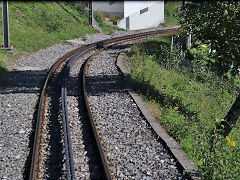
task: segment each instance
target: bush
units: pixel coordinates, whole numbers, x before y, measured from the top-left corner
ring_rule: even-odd
[[[185,7],[183,8],[183,12],[180,19],[180,23],[182,28],[184,32],[193,34],[196,38],[204,43],[206,41],[208,41],[212,49],[216,50],[215,56],[216,60],[214,64],[219,74],[223,75],[229,71],[229,65],[233,64],[233,69],[230,74],[235,75],[237,72],[237,68],[240,67],[240,57],[239,50],[240,52],[239,39],[239,34],[240,24],[239,20],[240,14],[240,2],[230,1],[226,1],[222,2],[216,1],[218,2],[207,2],[201,3],[197,2],[187,3]]]

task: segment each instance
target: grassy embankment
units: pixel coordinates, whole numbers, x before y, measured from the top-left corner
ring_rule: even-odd
[[[6,62],[15,59],[20,55],[26,52],[33,52],[38,50],[60,42],[64,40],[79,37],[88,33],[94,33],[98,31],[88,26],[88,16],[82,13],[80,13],[74,8],[68,4],[66,4],[63,2],[59,2],[59,4],[55,2],[9,2],[9,19],[10,39],[10,43],[14,48],[17,53],[13,54],[8,51],[4,50],[0,50],[0,73],[6,71]],[[2,46],[3,37],[2,30],[0,27],[0,42]],[[0,22],[2,25],[2,17],[0,17]],[[2,16],[1,12],[0,16]]]
[[[131,67],[131,76],[134,81],[134,87],[138,92],[162,126],[166,129],[168,133],[176,139],[184,150],[194,162],[201,172],[205,179],[239,179],[240,155],[240,119],[230,134],[228,140],[216,133],[216,125],[219,120],[223,119],[235,100],[237,93],[230,87],[228,82],[221,83],[214,77],[208,74],[202,73],[190,73],[188,68],[174,66],[178,53],[173,51],[172,59],[170,59],[170,41],[171,35],[155,37],[148,40],[144,43],[134,46],[126,58],[129,66]]]

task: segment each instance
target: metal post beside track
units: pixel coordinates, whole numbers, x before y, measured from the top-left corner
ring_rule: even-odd
[[[89,1],[89,25],[92,26],[92,19],[93,15],[92,6],[92,1]]]
[[[6,49],[10,49],[9,31],[9,25],[8,10],[8,1],[2,1],[2,18],[3,34],[3,48]]]

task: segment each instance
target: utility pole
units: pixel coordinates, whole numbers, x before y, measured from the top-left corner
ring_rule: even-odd
[[[92,6],[92,1],[89,1],[88,5],[89,3],[89,25],[92,26],[92,19],[93,15]]]
[[[3,0],[2,3],[2,18],[3,34],[3,48],[6,49],[10,49],[9,31],[9,24],[8,9],[8,1]]]

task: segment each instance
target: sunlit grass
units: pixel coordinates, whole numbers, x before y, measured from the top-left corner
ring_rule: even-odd
[[[98,31],[88,26],[88,17],[82,17],[77,10],[73,9],[69,6],[63,2],[59,2],[60,4],[53,2],[25,2],[9,1],[9,19],[10,41],[10,45],[14,48],[16,52],[14,56],[8,55],[0,49],[0,62],[1,60],[0,68],[5,69],[4,65],[6,61],[10,60],[17,57],[25,52],[34,52],[60,42],[64,40],[83,36],[87,33],[94,33]],[[0,44],[3,44],[2,28],[0,28]],[[66,8],[71,14],[65,11],[60,5]],[[0,12],[0,24],[2,24],[2,15]],[[78,16],[78,21],[71,15]]]
[[[234,102],[237,95],[236,91],[230,89],[227,84],[218,83],[218,81],[214,82],[214,76],[208,81],[199,82],[197,78],[187,71],[181,72],[174,68],[167,68],[161,64],[165,56],[166,58],[169,51],[161,51],[161,46],[165,46],[167,50],[170,49],[170,41],[171,35],[152,38],[144,43],[133,47],[127,57],[128,63],[131,68],[131,76],[134,81],[134,87],[146,103],[161,125],[166,129],[168,133],[176,139],[184,150],[198,167],[203,175],[204,179],[218,179],[239,178],[235,173],[240,170],[240,153],[239,149],[240,143],[240,121],[236,124],[229,136],[230,142],[220,135],[216,134],[216,126],[217,122],[225,117]]]

